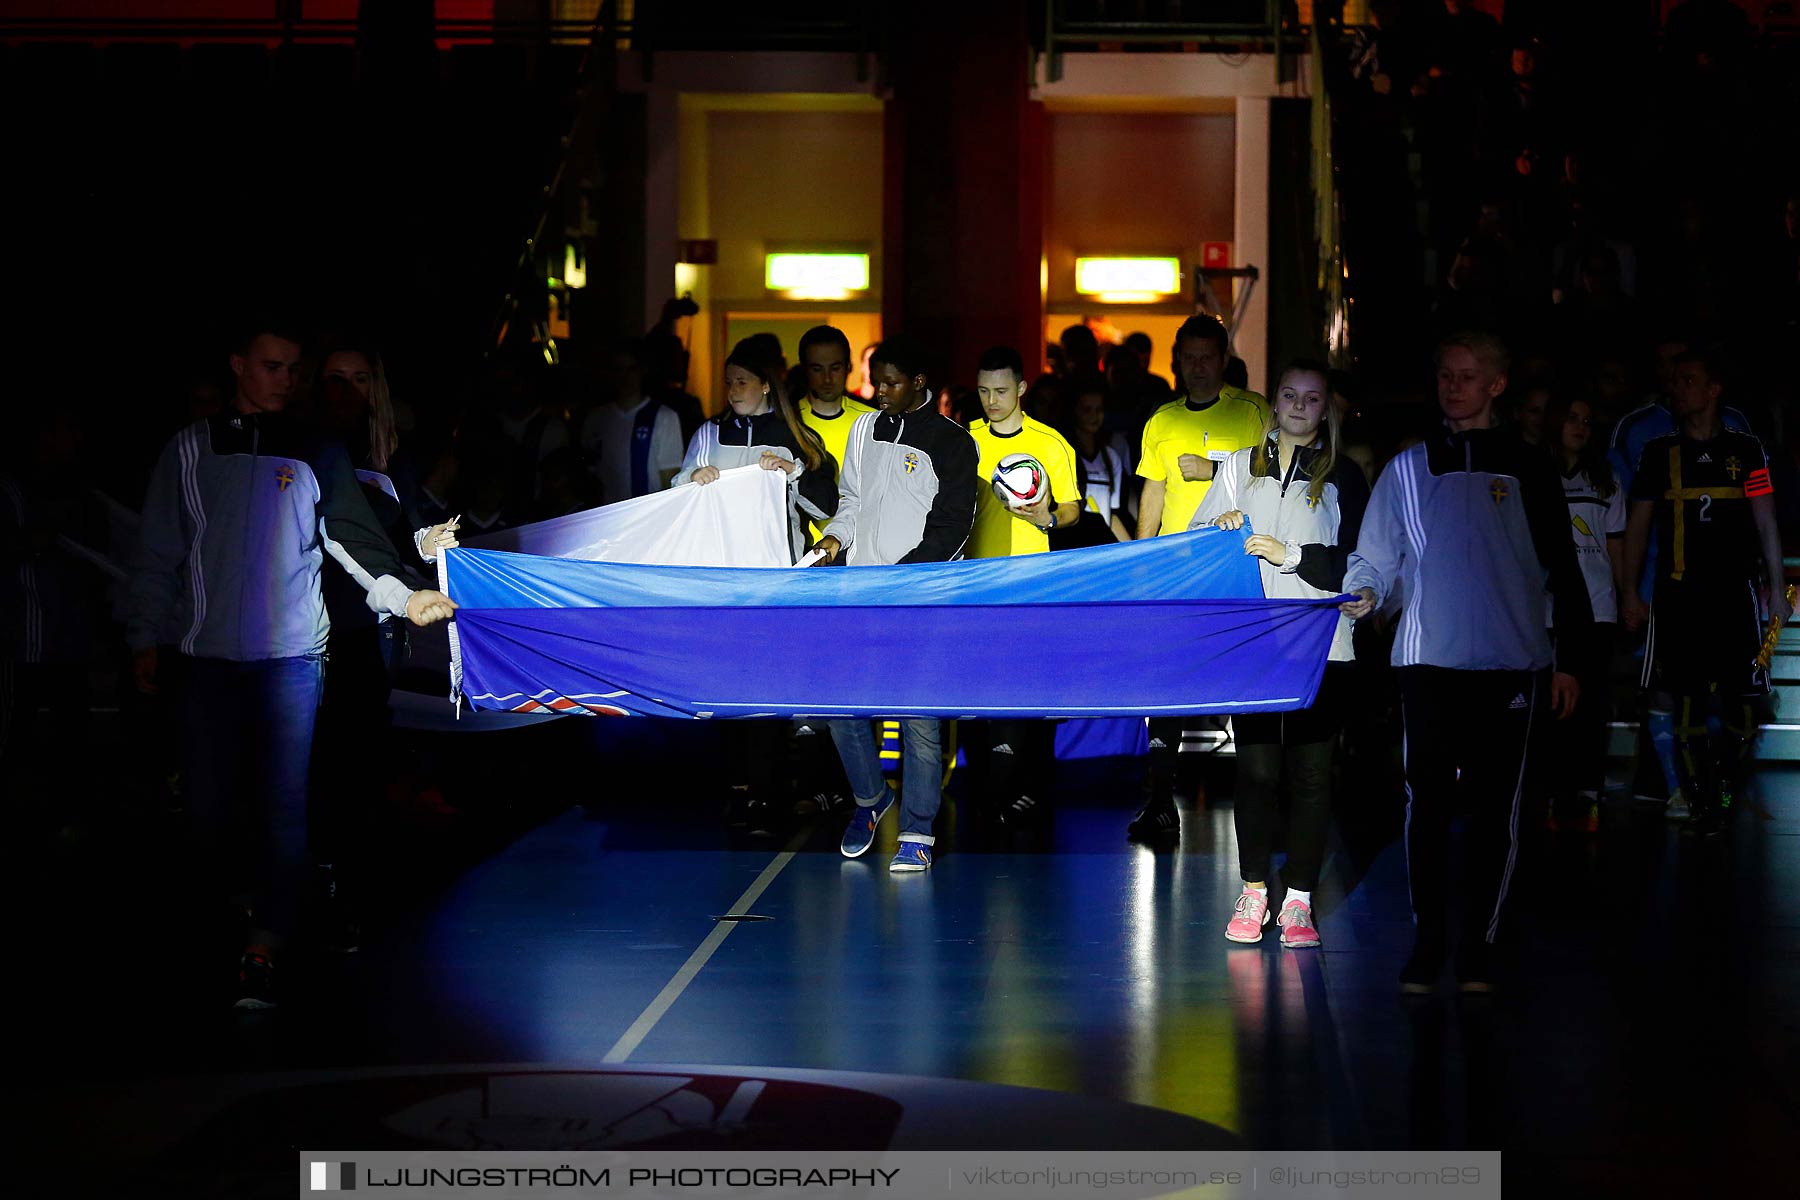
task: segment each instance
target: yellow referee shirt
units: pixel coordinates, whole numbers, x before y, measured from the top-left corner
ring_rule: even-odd
[[[828,418],[817,416],[814,412],[809,398],[803,398],[799,405],[802,421],[821,438],[840,472],[851,427],[859,416],[876,410],[872,407],[847,395],[837,416]]]
[[[968,428],[979,450],[977,508],[968,558],[989,558],[1043,552],[1049,550],[1049,534],[1012,515],[1005,505],[992,494],[991,478],[1002,458],[1015,453],[1030,454],[1043,464],[1051,484],[1051,507],[1079,498],[1075,452],[1069,443],[1051,427],[1026,415],[1021,429],[1012,435],[996,434],[985,420],[975,420]]]
[[[841,471],[850,430],[859,416],[877,410],[859,400],[846,395],[839,413],[835,417],[825,418],[815,414],[809,397],[803,397],[798,404],[802,421],[820,437],[833,460],[837,471]],[[822,527],[811,523],[811,536],[815,542],[823,536]]]
[[[1210,481],[1189,481],[1183,477],[1178,461],[1183,454],[1192,454],[1219,464],[1235,451],[1254,446],[1264,438],[1267,404],[1261,395],[1226,385],[1214,403],[1198,411],[1189,407],[1183,398],[1161,406],[1148,421],[1143,432],[1141,461],[1136,474],[1145,479],[1165,482],[1166,489],[1158,535],[1184,532],[1210,487]]]

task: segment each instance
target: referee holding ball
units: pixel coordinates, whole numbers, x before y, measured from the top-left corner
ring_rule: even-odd
[[[1023,454],[1042,466],[1045,486],[1034,502],[1011,505],[1000,498],[998,485],[979,487],[970,558],[995,558],[1049,551],[1049,530],[1069,527],[1079,519],[1081,494],[1075,450],[1059,432],[1026,414],[1021,404],[1025,380],[1022,356],[1009,346],[986,350],[978,362],[977,391],[986,419],[973,421],[968,429],[979,451],[978,477],[992,481],[1001,463]],[[1014,829],[1044,815],[1056,727],[1048,721],[1012,719],[986,722],[988,760],[983,817],[999,827]]]

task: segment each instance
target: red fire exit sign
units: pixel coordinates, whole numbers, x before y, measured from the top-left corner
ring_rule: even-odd
[[[1209,241],[1203,242],[1201,264],[1204,269],[1228,269],[1230,265],[1230,257],[1231,243],[1222,241]]]

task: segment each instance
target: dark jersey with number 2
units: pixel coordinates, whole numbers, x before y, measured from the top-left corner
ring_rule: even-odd
[[[1755,579],[1761,554],[1748,499],[1772,493],[1766,454],[1754,436],[1726,430],[1713,440],[1695,441],[1678,433],[1652,439],[1644,448],[1631,489],[1632,501],[1651,501],[1656,505],[1654,526],[1657,540],[1657,583],[1672,582],[1741,593],[1746,581]]]

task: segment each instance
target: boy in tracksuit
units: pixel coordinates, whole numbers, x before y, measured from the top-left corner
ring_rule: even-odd
[[[860,416],[850,431],[840,475],[838,508],[818,546],[827,564],[843,554],[849,566],[951,561],[964,555],[976,512],[978,450],[964,428],[938,413],[926,381],[924,353],[911,339],[899,336],[884,340],[870,360],[879,412]],[[921,872],[931,865],[932,824],[941,801],[939,722],[934,718],[902,719],[903,752],[902,813],[898,852],[890,864],[890,872]],[[842,840],[842,854],[855,858],[866,852],[894,800],[883,778],[869,721],[833,720],[832,733],[858,804]]]
[[[174,642],[181,653],[185,795],[200,834],[247,901],[253,928],[240,962],[238,1008],[272,1007],[274,952],[293,924],[301,887],[310,874],[306,826],[309,759],[330,626],[321,585],[321,564],[328,553],[363,587],[369,608],[425,624],[448,617],[455,606],[439,591],[410,589],[400,578],[403,568],[363,496],[347,452],[283,412],[295,388],[301,352],[298,341],[266,326],[245,340],[230,360],[238,385],[231,410],[183,429],[164,447],[147,490],[131,583],[127,634],[140,691],[155,692],[160,684],[159,646]]]
[[[1506,389],[1506,348],[1486,334],[1459,334],[1441,344],[1437,354],[1439,397],[1446,425],[1394,459],[1377,482],[1343,586],[1360,597],[1344,609],[1353,617],[1367,616],[1399,588],[1404,602],[1392,656],[1401,684],[1408,807],[1405,835],[1411,900],[1416,928],[1414,951],[1401,976],[1402,992],[1421,995],[1433,990],[1450,946],[1448,837],[1460,781],[1470,814],[1464,837],[1462,932],[1456,951],[1456,974],[1461,991],[1484,994],[1494,987],[1490,955],[1516,865],[1527,754],[1540,713],[1543,674],[1550,669],[1550,706],[1560,719],[1573,712],[1579,691],[1570,663],[1583,649],[1593,616],[1569,532],[1560,483],[1548,459],[1509,433],[1491,428],[1493,402]],[[1552,610],[1556,640],[1545,625]]]

